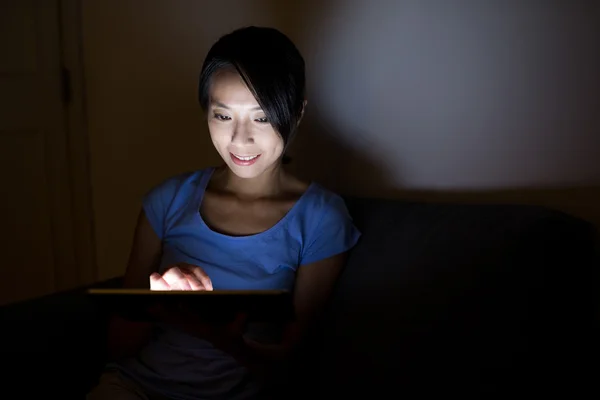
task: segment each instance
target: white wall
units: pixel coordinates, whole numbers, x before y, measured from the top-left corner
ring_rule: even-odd
[[[505,1],[382,1],[376,6],[367,1],[340,2],[337,18],[332,19],[333,10],[321,15],[317,24],[322,30],[308,30],[302,40],[309,49],[312,77],[311,96],[340,139],[379,163],[396,185],[413,188],[471,189],[591,184],[600,182],[600,79],[600,13],[590,13],[592,2]]]
[[[521,198],[524,202],[548,203],[600,221],[600,73],[600,11],[596,1],[390,1],[356,0],[280,2],[273,0],[203,2],[197,1],[90,0],[83,2],[84,49],[98,261],[102,279],[123,272],[141,194],[161,179],[178,172],[214,164],[219,160],[212,149],[196,98],[197,76],[207,49],[220,36],[242,25],[269,25],[281,29],[295,41],[308,62],[309,106],[303,129],[293,149],[294,168],[302,175],[316,179],[341,192],[374,195],[406,195],[415,190],[423,197],[430,191],[468,193],[493,191],[492,200]]]

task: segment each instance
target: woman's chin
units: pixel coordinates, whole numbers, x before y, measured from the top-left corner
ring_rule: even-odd
[[[249,179],[256,178],[260,176],[268,170],[271,171],[277,166],[276,162],[269,164],[266,167],[264,160],[261,159],[260,162],[257,162],[251,165],[240,165],[230,160],[227,160],[226,164],[233,173],[240,178]]]
[[[261,175],[265,170],[256,165],[248,166],[240,166],[233,163],[227,163],[228,167],[234,174],[240,178],[246,179],[250,179],[255,178]]]

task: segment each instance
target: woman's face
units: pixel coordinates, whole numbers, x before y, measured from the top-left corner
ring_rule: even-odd
[[[284,148],[283,140],[268,121],[265,114],[252,94],[238,73],[228,69],[217,72],[213,77],[210,90],[208,113],[208,125],[212,141],[216,149],[233,173],[242,178],[254,178],[278,165]]]

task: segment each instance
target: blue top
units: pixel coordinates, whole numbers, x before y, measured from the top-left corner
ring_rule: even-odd
[[[175,263],[184,262],[201,266],[212,280],[214,290],[229,289],[277,289],[292,290],[298,268],[347,251],[355,245],[360,236],[352,221],[342,198],[313,182],[288,213],[269,230],[250,236],[228,236],[212,230],[203,220],[199,212],[205,190],[215,169],[210,168],[170,178],[151,190],[143,199],[143,208],[150,223],[162,242],[163,250],[160,271]],[[145,347],[137,357],[112,365],[151,391],[176,399],[195,399],[221,395],[240,386],[246,377],[246,372],[231,356],[216,349],[206,341],[162,327],[158,329],[154,340]],[[240,399],[254,389],[240,390]]]

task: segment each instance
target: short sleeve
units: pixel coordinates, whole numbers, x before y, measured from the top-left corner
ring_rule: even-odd
[[[344,202],[340,196],[333,195],[320,211],[318,222],[312,231],[308,242],[305,246],[301,259],[300,265],[310,264],[346,252],[355,246],[359,239],[361,234],[355,226]]]
[[[158,237],[162,240],[164,238],[166,231],[166,223],[170,207],[175,197],[181,182],[178,177],[166,180],[146,193],[142,201],[142,206],[146,216],[150,224],[153,228]]]

